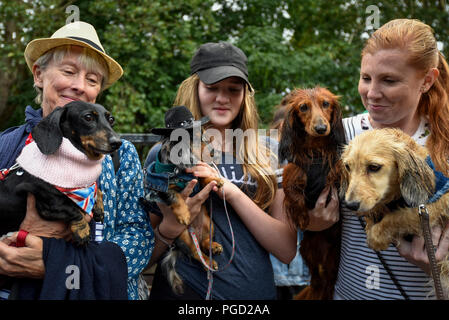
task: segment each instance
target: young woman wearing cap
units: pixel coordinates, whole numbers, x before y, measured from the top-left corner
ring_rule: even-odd
[[[296,232],[287,222],[282,206],[283,190],[278,188],[275,173],[267,163],[268,157],[258,157],[258,148],[265,148],[257,139],[240,145],[240,149],[231,139],[225,139],[227,129],[255,130],[257,134],[258,116],[253,95],[253,90],[249,82],[245,54],[238,48],[228,43],[221,42],[203,44],[195,54],[191,63],[191,76],[181,84],[174,104],[188,107],[197,121],[207,115],[210,119],[207,130],[214,129],[221,134],[221,139],[214,139],[210,146],[217,152],[222,153],[222,157],[217,166],[225,182],[219,190],[213,181],[196,195],[189,197],[197,180],[190,182],[182,192],[194,217],[203,203],[209,207],[208,197],[211,196],[215,235],[213,240],[223,244],[223,254],[214,256],[220,268],[224,267],[231,258],[233,249],[233,235],[235,240],[235,254],[230,264],[224,270],[214,273],[211,295],[213,299],[276,299],[276,293],[272,269],[269,257],[270,252],[287,264],[296,255]],[[184,293],[180,295],[175,294],[158,266],[149,299],[205,299],[209,283],[203,266],[183,255],[176,263],[176,269],[184,283]],[[186,227],[178,223],[169,209],[161,204],[162,214],[149,214],[154,228],[158,224],[155,247],[150,264],[157,262],[167,249],[167,244],[171,243]],[[218,176],[217,171],[205,162],[187,170],[197,177]],[[232,232],[229,226],[223,202],[223,190],[232,227]],[[230,163],[222,160],[228,155],[234,160]]]
[[[92,226],[97,241],[108,240],[97,244],[91,242],[85,250],[80,250],[61,239],[46,239],[50,238],[62,238],[69,233],[66,224],[42,220],[36,212],[33,195],[28,195],[27,214],[20,228],[31,233],[25,238],[25,248],[17,248],[6,245],[15,240],[16,234],[0,243],[0,273],[14,277],[44,279],[37,287],[32,283],[22,279],[22,288],[13,285],[12,298],[43,299],[138,299],[138,277],[149,258],[152,248],[151,244],[153,235],[146,216],[138,203],[138,198],[143,195],[142,174],[139,158],[133,144],[122,139],[122,145],[118,152],[120,159],[120,166],[116,172],[110,156],[105,157],[99,182],[99,186],[103,193],[105,216],[103,225]],[[82,22],[75,22],[61,28],[53,34],[51,38],[37,39],[30,42],[25,51],[26,61],[34,77],[34,86],[38,94],[36,100],[41,105],[41,109],[35,110],[29,106],[25,109],[26,123],[21,126],[8,129],[0,135],[0,168],[8,168],[13,165],[33,127],[54,109],[74,100],[95,102],[100,92],[107,88],[120,78],[123,72],[119,64],[106,54],[93,27],[89,24]],[[65,280],[69,275],[65,270],[70,264],[80,268],[79,275],[82,286],[77,290],[68,290]],[[0,297],[6,298],[11,291],[0,289]],[[101,266],[101,261],[111,262]],[[83,267],[92,269],[87,272]]]

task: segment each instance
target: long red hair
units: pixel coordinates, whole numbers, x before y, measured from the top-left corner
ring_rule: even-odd
[[[428,117],[431,131],[426,145],[435,164],[437,169],[449,175],[449,99],[448,95],[449,91],[449,67],[444,57],[438,49],[433,30],[430,26],[418,20],[412,19],[396,19],[387,23],[372,34],[372,36],[368,39],[362,52],[362,57],[366,54],[373,54],[379,50],[386,49],[400,49],[405,50],[409,53],[406,58],[409,64],[424,75],[432,68],[438,68],[439,75],[435,82],[429,90],[422,94],[418,107],[419,115]]]

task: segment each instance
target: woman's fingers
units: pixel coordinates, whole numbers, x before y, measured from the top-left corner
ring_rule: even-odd
[[[184,198],[185,199],[190,196],[194,189],[194,188],[198,181],[197,179],[194,179],[190,181],[182,191],[181,194]]]
[[[446,257],[449,252],[449,225],[448,223],[442,232],[441,231],[441,236],[440,236],[437,249],[435,255],[437,261],[442,261]]]
[[[196,177],[200,178],[211,177],[217,177],[219,176],[216,170],[212,167],[206,163],[202,162],[198,162],[194,167],[188,168],[185,170],[187,173],[191,173]]]

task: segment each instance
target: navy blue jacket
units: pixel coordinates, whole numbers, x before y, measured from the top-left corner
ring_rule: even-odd
[[[128,299],[127,288],[127,276],[128,272],[126,260],[122,250],[117,244],[106,241],[99,243],[90,242],[85,248],[78,248],[61,239],[51,239],[43,238],[43,257],[45,268],[45,275],[43,280],[25,279],[17,279],[12,288],[10,299],[76,300],[81,299]],[[26,107],[26,123],[21,126],[8,129],[0,135],[0,169],[11,167],[25,144],[25,141],[32,129],[42,117],[42,110],[35,110],[30,107]],[[75,283],[79,274],[79,287],[70,285],[72,278]]]

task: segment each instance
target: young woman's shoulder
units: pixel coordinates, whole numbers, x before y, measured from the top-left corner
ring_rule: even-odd
[[[372,129],[368,119],[368,113],[362,113],[354,116],[348,117],[343,119],[343,126],[345,131],[346,139],[347,142],[351,141],[356,136],[363,132],[363,131]]]

